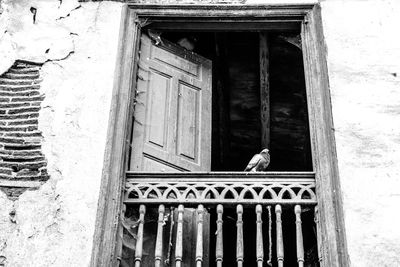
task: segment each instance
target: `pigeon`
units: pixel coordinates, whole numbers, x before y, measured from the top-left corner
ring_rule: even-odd
[[[270,158],[269,151],[268,149],[264,149],[259,153],[261,154],[255,154],[250,161],[244,171],[249,172],[258,172],[265,171],[267,168],[270,162]]]
[[[162,40],[160,36],[161,36],[161,32],[156,31],[152,29],[148,29],[148,34],[151,39],[155,42],[155,46],[156,45],[162,44],[163,46],[163,44]]]

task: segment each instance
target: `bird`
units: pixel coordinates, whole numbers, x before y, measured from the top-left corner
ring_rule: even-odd
[[[249,172],[258,172],[265,171],[269,165],[270,161],[269,149],[263,149],[259,154],[255,154],[250,161],[244,171]]]
[[[156,31],[152,29],[148,29],[148,34],[151,39],[155,42],[155,46],[156,45],[162,44],[163,46],[163,44],[162,40],[160,36],[161,36],[161,32]]]

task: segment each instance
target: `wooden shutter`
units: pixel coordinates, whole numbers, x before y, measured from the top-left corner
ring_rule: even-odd
[[[164,41],[156,46],[148,36],[143,34],[141,38],[141,44],[135,107],[131,159],[130,166],[132,171],[178,172],[183,171],[210,171],[211,161],[211,76],[212,66],[211,61],[172,43]]]
[[[212,65],[211,61],[165,40],[157,45],[144,33],[141,38],[139,66],[136,92],[132,144],[130,162],[130,171],[155,172],[210,171],[211,167],[211,90],[212,82],[211,77]],[[185,208],[184,215],[184,229],[183,266],[195,266],[195,256],[197,225],[196,209]],[[147,252],[142,259],[144,266],[149,266],[154,263],[154,230],[149,224],[145,229],[146,241],[143,249]],[[208,266],[209,213],[205,210],[203,228],[204,244],[203,248],[204,252],[203,266]],[[163,259],[167,258],[168,238],[166,235]],[[173,248],[171,261],[175,261]],[[173,234],[175,239],[176,228],[175,224]],[[173,239],[172,247],[176,246]]]

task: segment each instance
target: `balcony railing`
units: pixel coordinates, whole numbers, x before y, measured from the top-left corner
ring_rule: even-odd
[[[189,230],[184,228],[184,214],[186,208],[196,209],[194,213],[196,226],[195,232],[195,253],[193,261],[195,266],[204,266],[204,240],[215,242],[214,249],[215,266],[222,266],[224,259],[223,234],[225,229],[223,225],[225,218],[224,211],[228,209],[235,212],[236,228],[236,253],[235,258],[237,266],[243,266],[244,259],[249,262],[255,260],[255,266],[265,266],[265,262],[270,266],[283,266],[285,259],[284,235],[282,211],[291,211],[293,215],[284,217],[293,218],[296,254],[296,259],[298,266],[304,266],[305,257],[303,239],[302,212],[316,209],[315,178],[313,172],[274,172],[256,173],[228,172],[204,173],[149,173],[127,172],[124,205],[138,210],[135,238],[136,242],[132,265],[136,267],[142,266],[143,248],[143,241],[145,237],[146,210],[157,208],[158,216],[157,229],[154,235],[154,266],[182,266],[186,256],[183,252],[185,245],[185,232]],[[244,235],[244,216],[248,214],[248,210],[254,210],[254,223],[256,258],[250,259],[246,258],[244,247],[248,244]],[[205,236],[205,216],[208,210],[214,212],[216,227],[215,237],[210,238]],[[262,217],[268,218],[268,230],[263,232]],[[318,218],[314,217],[316,223],[312,226],[319,232]],[[165,243],[171,246],[174,242],[172,250],[165,250]],[[169,232],[169,241],[164,240],[166,235],[165,231]],[[169,216],[170,218],[169,229],[165,229]],[[273,224],[272,219],[274,217],[274,241],[272,233]],[[276,257],[276,261],[272,262],[272,251]],[[268,257],[264,256],[264,251],[268,251]],[[262,240],[269,240],[268,245]],[[169,255],[173,249],[173,256]],[[271,247],[274,242],[274,248]]]

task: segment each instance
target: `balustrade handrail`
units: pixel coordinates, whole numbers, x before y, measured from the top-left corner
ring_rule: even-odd
[[[203,218],[205,208],[213,206],[217,215],[217,229],[215,241],[215,259],[218,267],[222,267],[222,263],[224,259],[223,238],[223,220],[224,206],[236,208],[237,221],[236,256],[237,267],[242,267],[244,260],[256,260],[257,266],[261,267],[266,259],[268,265],[272,267],[272,219],[271,210],[274,206],[275,217],[276,259],[279,267],[283,267],[285,258],[284,251],[282,216],[282,207],[290,205],[295,215],[296,235],[295,241],[298,266],[303,267],[305,262],[301,215],[303,206],[308,205],[315,206],[315,222],[319,233],[319,223],[315,190],[315,174],[311,172],[269,172],[255,173],[237,172],[167,173],[127,172],[124,203],[137,205],[139,211],[134,262],[135,267],[142,267],[143,240],[146,209],[147,205],[158,204],[158,223],[154,258],[156,267],[162,266],[163,252],[163,234],[165,222],[165,206],[177,207],[177,217],[175,233],[171,233],[174,224],[171,218],[169,237],[175,236],[174,262],[176,267],[180,267],[185,256],[183,252],[184,240],[183,214],[186,207],[197,207],[196,214],[197,218],[195,266],[199,267],[203,266]],[[244,248],[243,216],[244,206],[254,209],[256,216],[256,259],[245,259]],[[267,259],[264,255],[264,248],[262,220],[263,209],[268,212],[268,237],[269,243]],[[318,233],[318,251],[321,251],[320,244],[320,236]],[[170,261],[170,252],[163,257]],[[167,244],[172,245],[171,240]]]
[[[266,179],[295,178],[315,178],[315,172],[305,171],[300,171],[290,172],[292,171],[266,172],[175,172],[148,172],[126,171],[126,178],[138,178],[136,177],[148,178],[152,177],[155,178],[172,178],[187,177],[185,178],[195,177],[199,179],[214,178],[219,178],[224,179],[226,178],[235,180],[236,179],[243,179],[243,175],[247,178],[262,178]]]
[[[180,173],[161,173],[127,172],[126,185],[125,204],[132,203],[194,204],[242,204],[246,205],[253,204],[316,204],[317,202],[315,191],[315,174],[312,172],[273,172],[251,173],[242,172]]]

